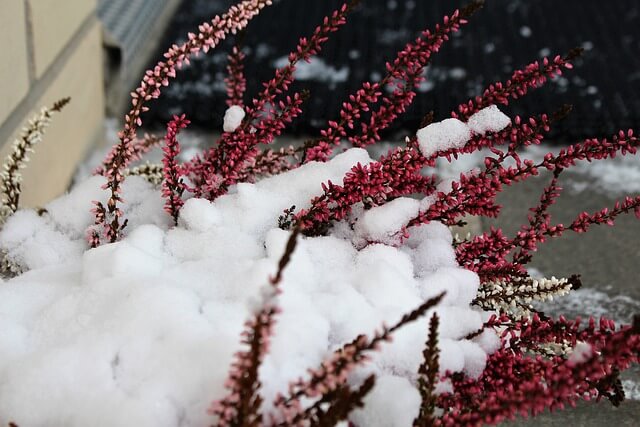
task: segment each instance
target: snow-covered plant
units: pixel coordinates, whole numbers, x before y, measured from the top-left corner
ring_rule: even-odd
[[[63,109],[69,102],[71,98],[62,98],[49,108],[43,107],[40,112],[32,117],[13,143],[11,152],[5,160],[0,175],[0,227],[4,224],[9,217],[18,210],[22,189],[21,185],[22,177],[20,170],[25,168],[29,159],[28,154],[34,152],[34,146],[41,142],[46,128],[50,125],[52,116]],[[18,274],[22,272],[21,266],[7,258],[5,251],[0,251],[0,272],[12,275]]]
[[[224,15],[215,17],[210,23],[203,23],[199,28],[199,33],[190,33],[188,41],[179,46],[174,44],[164,55],[165,60],[158,63],[153,70],[147,71],[139,87],[132,94],[132,108],[125,118],[125,128],[119,135],[120,141],[111,152],[104,163],[103,173],[109,179],[104,188],[109,188],[111,195],[107,202],[106,206],[99,201],[96,205],[96,225],[104,226],[104,235],[111,242],[117,241],[127,222],[120,222],[121,211],[118,205],[121,201],[120,189],[124,178],[122,171],[131,161],[135,160],[135,153],[140,151],[135,143],[137,130],[142,124],[141,113],[148,111],[147,102],[159,97],[162,87],[168,86],[170,78],[174,78],[177,70],[188,64],[191,57],[216,47],[229,33],[234,34],[246,27],[249,21],[259,13],[261,9],[272,4],[272,0],[246,0],[235,5]],[[94,242],[99,236],[92,231],[91,235]]]
[[[407,109],[433,55],[483,4],[478,0],[444,18],[434,30],[424,31],[398,53],[379,82],[366,83],[346,100],[340,113],[317,137],[276,151],[267,146],[300,114],[308,92],[289,93],[299,63],[319,54],[328,37],[344,25],[358,2],[347,2],[326,18],[309,37],[303,39],[253,100],[245,100],[244,53],[236,45],[229,59],[227,113],[217,143],[191,160],[180,165],[178,133],[189,121],[178,115],[167,125],[163,164],[128,167],[161,139],[135,135],[147,104],[191,56],[216,46],[229,33],[240,31],[269,1],[245,1],[199,28],[184,45],[172,47],[132,94],[132,107],[119,141],[96,175],[48,205],[42,215],[24,209],[15,213],[0,232],[0,246],[11,260],[30,272],[0,285],[0,313],[4,327],[0,342],[0,424],[15,421],[27,425],[116,425],[327,426],[331,425],[392,426],[483,425],[571,405],[580,399],[608,399],[616,406],[624,397],[618,374],[639,360],[640,320],[619,328],[611,321],[552,319],[536,311],[535,303],[560,297],[580,286],[579,277],[542,279],[531,277],[526,268],[539,244],[568,232],[585,233],[592,225],[613,224],[619,215],[633,211],[640,218],[640,197],[626,197],[610,209],[580,214],[569,224],[554,224],[549,209],[560,196],[560,174],[577,163],[636,153],[640,141],[630,129],[608,138],[586,140],[535,161],[521,157],[521,148],[540,144],[553,124],[571,112],[568,106],[552,114],[510,118],[498,109],[569,69],[580,50],[534,62],[455,109],[449,117],[436,122],[436,113],[426,113],[422,128],[377,160],[363,148],[380,140],[380,133]],[[497,217],[502,209],[495,199],[504,188],[547,171],[553,176],[525,225],[512,237],[497,229],[454,241],[449,227],[462,224],[467,216]],[[483,149],[490,150],[483,167],[443,182],[432,172],[437,160],[449,160]],[[85,208],[95,199],[92,214]]]

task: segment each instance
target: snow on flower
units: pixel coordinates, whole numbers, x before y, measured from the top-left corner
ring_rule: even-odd
[[[500,111],[496,105],[492,105],[481,110],[474,114],[468,119],[467,124],[468,126],[474,133],[483,135],[489,132],[497,132],[501,131],[511,123],[511,119],[506,115]]]
[[[417,132],[417,136],[420,149],[422,153],[425,157],[429,157],[440,151],[455,148],[460,148],[468,142],[472,134],[468,126],[463,122],[454,118],[449,118],[437,123],[433,123],[421,129]]]
[[[224,117],[224,121],[223,128],[224,132],[234,132],[241,124],[246,114],[244,110],[241,106],[234,105],[228,108],[225,113]]]
[[[482,109],[470,116],[466,123],[456,118],[452,118],[446,119],[440,122],[432,123],[425,127],[420,129],[416,134],[420,150],[425,157],[430,157],[441,151],[462,148],[471,139],[472,135],[484,135],[489,132],[495,133],[501,131],[511,124],[511,119],[499,110],[497,106],[492,105]]]
[[[568,359],[568,363],[575,365],[583,363],[593,356],[593,351],[592,346],[588,343],[582,342],[578,342],[570,354]]]
[[[414,217],[420,212],[420,203],[418,200],[409,198],[398,198],[384,205],[376,207],[364,212],[361,216],[356,225],[356,234],[366,241],[373,241],[382,243],[393,244],[395,238],[400,230]]]
[[[83,231],[92,221],[91,215],[76,206],[84,200],[105,199],[109,194],[99,188],[104,179],[96,176],[47,206],[48,212],[42,216],[26,209],[11,217],[0,234],[0,246],[31,271],[0,286],[0,315],[3,324],[0,345],[0,414],[9,414],[25,425],[92,425],[97,418],[109,425],[174,426],[179,418],[184,426],[206,425],[210,400],[224,396],[223,384],[243,326],[284,249],[289,233],[278,228],[274,218],[290,205],[304,206],[320,189],[320,182],[339,179],[357,163],[368,164],[371,160],[363,149],[352,149],[325,163],[311,162],[295,170],[250,184],[241,184],[214,202],[190,198],[182,208],[178,227],[170,229],[171,219],[163,212],[160,192],[140,178],[130,177],[123,186],[132,228],[123,240],[83,252]],[[443,344],[440,372],[467,370],[475,375],[485,362],[486,352],[464,337],[482,327],[481,315],[468,306],[478,287],[478,276],[457,266],[448,256],[438,257],[437,251],[453,253],[448,229],[434,223],[413,235],[410,245],[401,249],[376,242],[359,251],[338,229],[326,236],[301,238],[284,277],[279,303],[283,311],[276,325],[270,349],[260,370],[266,402],[287,389],[290,380],[302,376],[336,348],[364,331],[374,331],[384,322],[391,323],[442,290],[433,275],[443,274],[452,294],[437,310],[442,320],[439,334]],[[427,326],[425,318],[400,330],[364,370],[381,375],[369,399],[377,402],[357,412],[364,425],[392,425],[415,418],[421,401],[413,383],[421,358],[421,347],[414,344],[426,340]],[[371,233],[398,232],[419,207],[420,201],[399,199],[386,207],[404,214],[388,216],[374,210],[361,218]],[[429,270],[420,267],[423,246],[430,247]],[[406,399],[383,399],[391,393],[401,393]]]
[[[640,218],[640,197],[626,197],[610,209],[582,213],[566,225],[553,223],[549,209],[560,195],[559,175],[580,160],[594,161],[637,152],[640,140],[630,129],[606,139],[589,139],[538,160],[521,159],[515,148],[540,144],[552,124],[569,114],[569,106],[554,113],[510,120],[493,105],[505,105],[568,69],[581,50],[532,63],[458,107],[447,120],[429,125],[374,162],[363,148],[350,148],[332,158],[336,147],[347,141],[354,147],[365,147],[380,140],[380,135],[411,103],[430,58],[485,2],[476,0],[449,16],[433,31],[426,30],[399,53],[380,82],[366,83],[344,103],[339,122],[330,119],[318,138],[278,151],[257,149],[260,143],[271,143],[300,113],[309,93],[284,94],[295,79],[295,68],[319,53],[330,35],[342,27],[359,1],[351,0],[325,18],[308,39],[304,37],[245,112],[242,107],[246,87],[240,50],[230,57],[225,130],[215,147],[179,165],[177,131],[188,123],[184,116],[174,118],[165,137],[164,162],[137,176],[129,167],[161,139],[136,137],[148,101],[155,98],[189,59],[243,29],[272,0],[245,0],[188,35],[189,42],[171,47],[132,95],[132,107],[116,145],[94,176],[39,211],[18,210],[0,231],[0,266],[11,279],[0,286],[0,424],[145,426],[248,425],[343,425],[374,426],[495,424],[517,415],[572,405],[580,398],[607,398],[616,406],[625,398],[618,373],[639,360],[640,315],[630,325],[618,327],[610,320],[554,320],[535,311],[532,301],[547,301],[582,286],[578,275],[563,279],[533,279],[524,269],[541,242],[571,232],[581,233],[631,212]],[[547,170],[554,174],[524,226],[511,238],[498,228],[465,239],[453,238],[448,226],[463,225],[465,215],[496,217],[501,209],[495,200],[503,188]],[[423,168],[486,148],[495,154],[480,168],[443,185]],[[17,173],[3,176],[5,197],[20,194],[9,190],[21,177]],[[12,213],[17,209],[17,197],[3,199]],[[25,151],[19,150],[7,169],[19,164]],[[433,112],[422,123],[432,123]]]

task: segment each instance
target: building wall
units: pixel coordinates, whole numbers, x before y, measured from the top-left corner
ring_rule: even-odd
[[[56,115],[43,140],[30,157],[31,161],[24,171],[23,193],[21,200],[23,206],[40,206],[65,191],[68,187],[77,163],[84,157],[90,147],[101,139],[104,113],[102,38],[101,28],[95,13],[97,0],[1,0],[0,5],[0,38],[3,42],[3,59],[0,63],[0,156],[3,160],[11,148],[11,143],[19,132],[28,117],[42,106],[49,106],[59,99],[70,95],[72,101],[61,113]]]

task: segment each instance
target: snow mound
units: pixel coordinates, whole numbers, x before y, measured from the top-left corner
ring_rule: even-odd
[[[213,423],[206,411],[211,402],[225,395],[224,383],[233,354],[239,349],[241,330],[282,254],[290,233],[277,227],[278,216],[293,205],[304,209],[328,179],[338,183],[353,165],[372,161],[364,150],[352,149],[323,164],[311,162],[296,170],[252,184],[240,184],[214,202],[194,199],[186,201],[177,228],[163,210],[159,191],[141,179],[128,178],[124,188],[128,235],[119,242],[87,250],[82,236],[93,220],[87,212],[91,200],[105,200],[101,178],[92,178],[47,206],[47,212],[21,211],[11,218],[0,234],[0,249],[31,271],[0,284],[0,425],[10,421],[29,426],[199,426]],[[447,296],[435,310],[440,314],[441,371],[463,371],[475,376],[482,371],[492,338],[482,334],[475,343],[464,338],[482,327],[481,314],[468,306],[477,290],[478,276],[456,265],[448,227],[435,223],[408,231],[412,237],[399,249],[394,238],[424,202],[401,198],[385,207],[359,210],[321,237],[301,238],[282,281],[281,309],[270,351],[260,370],[266,405],[292,381],[320,363],[332,351],[361,333],[373,333],[382,323],[391,324],[432,296],[447,290]],[[379,379],[366,407],[353,414],[354,421],[367,426],[402,426],[414,419],[421,401],[414,385],[431,313],[398,332],[393,342],[384,345],[368,365],[353,374],[353,382],[366,373],[376,373]]]

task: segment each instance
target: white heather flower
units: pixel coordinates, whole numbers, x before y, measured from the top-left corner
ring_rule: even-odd
[[[40,112],[29,120],[27,125],[22,130],[20,135],[13,143],[11,153],[7,156],[0,174],[0,224],[4,223],[10,215],[17,211],[21,191],[20,184],[23,180],[19,170],[26,168],[26,163],[30,160],[27,154],[34,151],[33,146],[41,142],[44,131],[50,125],[52,114],[58,112],[69,102],[69,98],[65,98],[55,103],[52,108],[43,107]]]
[[[234,132],[240,125],[246,114],[243,108],[235,105],[228,108],[225,113],[224,117],[224,121],[223,128],[224,132]]]
[[[565,356],[571,353],[572,348],[569,342],[565,340],[560,343],[554,342],[550,342],[539,344],[536,348],[530,349],[533,351],[544,356],[548,357],[561,356]]]
[[[145,179],[152,184],[157,185],[161,184],[163,177],[163,165],[159,164],[154,164],[146,163],[146,164],[134,167],[130,169],[125,169],[125,176],[139,176]]]
[[[573,286],[571,280],[553,277],[549,279],[545,278],[538,279],[526,278],[515,278],[507,280],[503,279],[483,283],[477,295],[476,302],[479,306],[489,310],[494,310],[506,312],[518,317],[530,317],[532,307],[531,302],[540,302],[551,301],[556,297],[564,296],[569,293]]]

